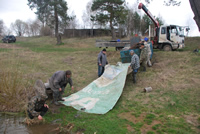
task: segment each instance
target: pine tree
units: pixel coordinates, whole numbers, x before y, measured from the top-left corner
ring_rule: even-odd
[[[50,26],[50,27],[55,29],[55,35],[57,39],[57,44],[61,44],[61,37],[59,33],[58,32],[59,25],[61,25],[61,23],[67,24],[67,21],[71,19],[70,18],[67,14],[68,7],[67,6],[67,2],[64,0],[28,0],[28,4],[31,9],[35,9],[34,8],[38,11],[35,12],[38,17],[43,23],[43,25],[48,24],[46,25]]]
[[[91,11],[96,11],[96,15],[91,17],[93,21],[96,21],[101,24],[105,24],[109,23],[109,24],[111,31],[112,39],[115,39],[115,33],[114,26],[118,26],[116,25],[124,23],[125,17],[126,19],[127,11],[123,5],[125,1],[123,0],[94,0],[91,9],[93,10]]]

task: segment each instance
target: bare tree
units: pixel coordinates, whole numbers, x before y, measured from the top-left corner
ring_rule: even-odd
[[[11,23],[11,27],[15,32],[18,36],[24,36],[22,35],[26,34],[27,30],[26,32],[27,28],[27,24],[21,20],[18,19],[14,22],[16,23]]]
[[[73,10],[70,14],[70,16],[72,16],[70,20],[68,21],[67,25],[65,24],[64,26],[63,24],[61,28],[62,30],[67,28],[70,29],[76,29],[79,25],[77,18]],[[63,30],[62,32],[64,32]]]
[[[29,24],[29,28],[32,36],[36,36],[40,34],[40,30],[43,25],[41,21],[37,19],[33,21]]]
[[[86,10],[84,12],[82,16],[82,19],[84,23],[84,27],[87,28],[87,27],[93,29],[94,27],[94,20],[93,22],[91,16],[94,16],[96,13],[96,11],[92,11],[91,9],[93,1],[94,0],[90,0],[87,4],[86,6]]]
[[[133,35],[134,34],[139,34],[139,33],[141,29],[140,26],[141,28],[141,17],[139,13],[139,11],[137,7],[138,4],[136,3],[134,3],[134,5],[130,7],[129,8],[127,4],[126,8],[127,6],[128,13],[126,21],[127,31],[127,36],[129,37]]]

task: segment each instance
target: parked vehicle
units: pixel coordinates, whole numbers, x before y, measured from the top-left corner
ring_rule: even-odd
[[[141,3],[140,3],[138,7],[139,9],[143,9],[143,10],[149,17],[153,22],[155,26],[155,33],[154,35],[150,35],[150,38],[153,44],[153,47],[156,48],[163,49],[165,51],[170,51],[172,50],[181,49],[185,47],[184,40],[185,36],[184,35],[184,31],[185,29],[188,33],[189,29],[190,31],[189,27],[186,27],[174,25],[160,26],[159,23],[145,6]]]
[[[9,36],[5,36],[2,40],[5,44],[6,43],[16,42],[16,39],[14,35],[7,35]]]

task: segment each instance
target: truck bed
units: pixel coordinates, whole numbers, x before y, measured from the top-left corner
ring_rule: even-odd
[[[96,40],[96,47],[130,47],[130,41],[126,40],[118,42],[116,41],[104,41]]]

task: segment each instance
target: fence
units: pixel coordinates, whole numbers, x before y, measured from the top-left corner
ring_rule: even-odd
[[[106,29],[65,29],[64,32],[64,36],[67,37],[87,37],[102,36],[109,36],[111,35],[110,30]]]

